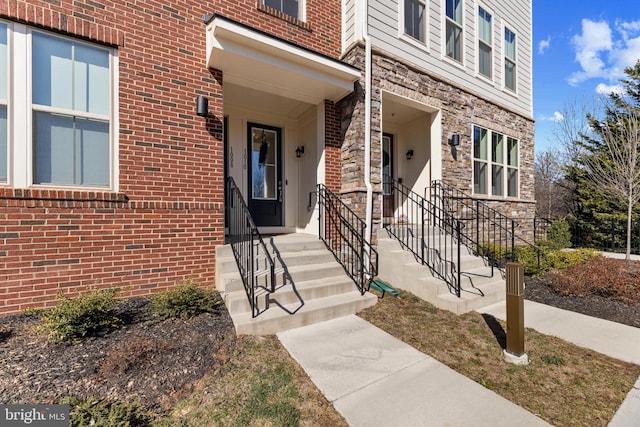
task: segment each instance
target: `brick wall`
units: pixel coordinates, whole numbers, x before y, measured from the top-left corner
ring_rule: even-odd
[[[329,56],[338,57],[340,48],[340,2],[336,0],[307,1],[307,22],[297,21],[260,5],[256,0],[202,2],[193,0],[177,2],[74,0],[0,0],[0,17],[114,47],[118,53],[119,152],[119,193],[0,188],[0,315],[18,312],[29,306],[52,306],[58,288],[73,292],[89,285],[123,288],[123,296],[147,294],[172,286],[176,280],[192,277],[209,287],[214,285],[214,246],[223,243],[223,152],[222,135],[223,105],[222,72],[205,68],[206,52],[204,14],[219,14]],[[198,95],[209,97],[209,118],[195,116],[195,100]],[[13,141],[22,145],[28,141]]]
[[[340,191],[341,185],[341,148],[342,144],[341,131],[341,109],[334,103],[327,100],[325,104],[325,179],[326,185],[332,192],[336,192]]]

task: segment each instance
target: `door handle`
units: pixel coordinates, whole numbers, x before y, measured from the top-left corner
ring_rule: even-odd
[[[278,200],[281,204],[282,200],[282,181],[278,181]]]

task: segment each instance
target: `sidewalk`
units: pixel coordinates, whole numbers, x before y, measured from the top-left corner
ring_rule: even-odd
[[[544,334],[556,336],[582,347],[591,349],[614,358],[640,365],[640,329],[549,306],[531,301],[524,300],[524,314],[525,326],[536,330]],[[628,395],[609,424],[609,427],[635,427],[640,426],[640,377]],[[486,313],[502,320],[506,320],[506,304],[502,302],[479,309],[479,313]]]
[[[518,406],[392,336],[357,316],[353,315],[278,333],[278,338],[327,398],[353,427],[392,426],[471,426],[477,427],[548,426],[549,424]]]

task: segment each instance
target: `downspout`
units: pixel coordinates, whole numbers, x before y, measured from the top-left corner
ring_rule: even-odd
[[[370,243],[371,242],[372,226],[373,194],[371,180],[371,99],[372,73],[372,61],[371,46],[368,33],[368,0],[363,0],[363,23],[362,34],[365,45],[365,119],[364,172],[364,181],[366,189],[366,214],[365,221],[366,225],[365,236],[365,240]],[[368,245],[367,247],[367,255],[369,255]]]

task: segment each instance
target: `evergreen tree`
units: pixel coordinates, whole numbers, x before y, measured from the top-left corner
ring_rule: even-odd
[[[626,234],[627,259],[629,259],[631,244],[631,221],[635,205],[640,199],[640,60],[635,66],[625,69],[626,78],[621,80],[625,90],[624,94],[611,93],[605,101],[604,118],[599,119],[589,113],[587,117],[590,128],[590,134],[582,134],[580,144],[583,149],[574,166],[568,171],[576,183],[577,199],[581,209],[576,222],[582,227],[604,221],[606,230],[608,220],[624,215],[627,221]]]

